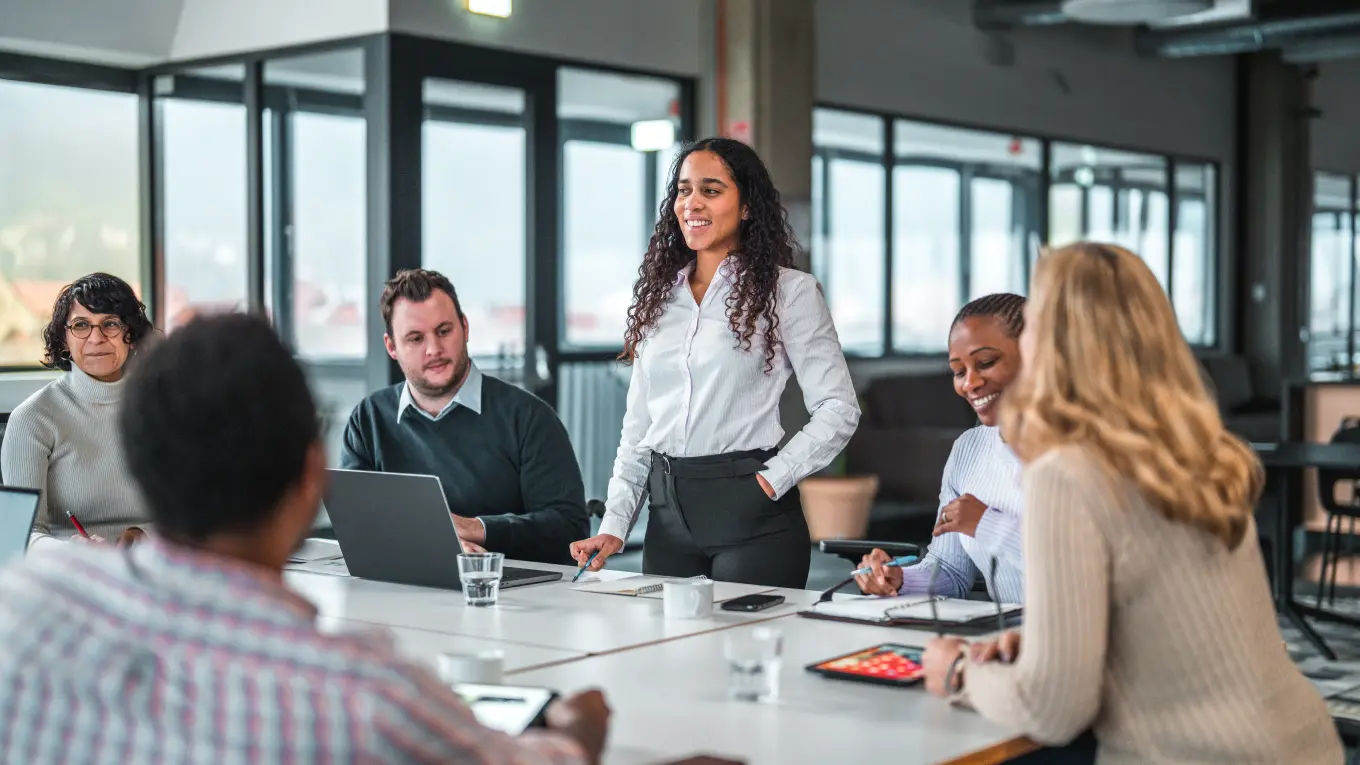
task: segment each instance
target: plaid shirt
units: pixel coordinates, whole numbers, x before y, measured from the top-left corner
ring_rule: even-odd
[[[315,628],[315,608],[271,578],[234,561],[152,540],[126,551],[77,545],[33,555],[0,575],[0,762],[30,765],[125,765],[197,763],[228,765],[290,763],[477,763],[553,765],[585,762],[575,742],[552,732],[534,731],[517,738],[485,728],[454,693],[427,672],[398,658],[389,640],[376,635],[324,635]]]

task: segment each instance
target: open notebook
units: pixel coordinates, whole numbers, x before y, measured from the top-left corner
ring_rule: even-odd
[[[808,617],[873,624],[903,626],[932,626],[935,619],[951,629],[962,626],[975,627],[995,627],[997,623],[997,604],[991,602],[916,595],[888,598],[866,596],[819,603],[800,614]],[[1022,608],[1017,604],[1001,604],[1001,613],[1009,624],[1021,614]],[[934,614],[931,605],[932,598],[935,602]]]
[[[584,582],[571,586],[572,590],[659,599],[663,597],[662,583],[666,581],[677,581],[683,578],[637,575],[606,581]],[[714,602],[719,603],[747,595],[767,592],[776,588],[763,586],[714,581]]]

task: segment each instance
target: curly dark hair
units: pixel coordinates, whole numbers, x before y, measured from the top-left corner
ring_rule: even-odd
[[[1024,328],[1024,309],[1027,299],[1023,296],[1011,293],[995,293],[977,298],[965,305],[958,313],[951,324],[950,331],[965,319],[977,317],[993,318],[999,322],[1008,337],[1017,339]]]
[[[64,287],[54,303],[51,319],[42,332],[45,350],[42,366],[69,372],[71,366],[66,339],[66,327],[72,308],[77,302],[93,313],[117,315],[126,328],[121,340],[126,344],[134,347],[153,327],[144,306],[131,286],[121,278],[102,272],[96,272],[80,278]]]
[[[686,245],[675,209],[678,173],[688,155],[701,151],[712,152],[723,162],[736,184],[741,204],[746,207],[747,216],[740,223],[738,244],[731,254],[736,256],[732,290],[725,301],[730,328],[739,346],[748,352],[761,317],[766,321],[763,336],[766,374],[772,371],[778,340],[777,291],[781,267],[794,267],[797,242],[765,164],[751,147],[738,141],[722,137],[702,139],[683,148],[672,164],[658,221],[638,273],[620,360],[628,364],[635,359],[639,345],[661,316],[681,270],[696,259],[696,253]]]

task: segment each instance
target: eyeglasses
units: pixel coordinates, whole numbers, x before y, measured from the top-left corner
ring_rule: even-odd
[[[1006,618],[1002,608],[1000,600],[996,593],[996,579],[998,560],[997,556],[990,556],[988,581],[989,587],[992,591],[992,598],[995,605],[998,632],[1004,632],[1007,628]],[[939,599],[931,594],[929,600],[933,625],[938,637],[944,637],[945,631],[943,623],[939,619],[937,603]],[[938,559],[932,569],[926,593],[933,593],[935,581],[939,572],[940,564]]]
[[[102,336],[107,339],[113,340],[120,338],[126,330],[126,325],[117,319],[107,319],[96,325],[88,321],[82,319],[74,321],[66,327],[75,338],[84,339],[89,337],[93,329],[97,326]]]

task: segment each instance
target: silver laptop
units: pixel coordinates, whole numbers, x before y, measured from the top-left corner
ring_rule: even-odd
[[[351,576],[404,584],[451,589],[462,589],[456,560],[461,547],[440,480],[436,476],[329,469],[325,507]],[[504,567],[501,588],[557,581],[564,577],[560,571]]]
[[[40,495],[39,490],[9,487],[0,487],[0,567],[10,563],[22,557],[26,551],[39,503]]]

